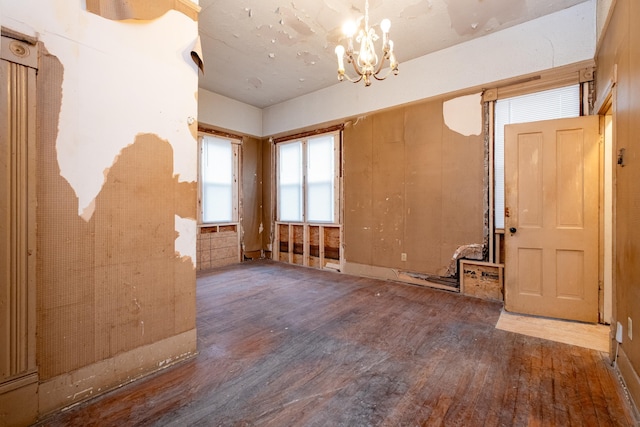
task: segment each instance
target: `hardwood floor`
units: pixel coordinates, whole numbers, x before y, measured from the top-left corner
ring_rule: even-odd
[[[627,405],[605,353],[495,329],[502,305],[442,291],[262,261],[255,261],[218,269],[198,277],[198,357],[45,420],[42,425],[61,426],[115,425],[200,426],[472,426],[625,426],[633,424]]]

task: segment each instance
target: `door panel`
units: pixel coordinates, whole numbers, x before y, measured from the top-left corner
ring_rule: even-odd
[[[508,311],[581,321],[598,322],[598,254],[599,124],[597,116],[575,118],[510,125],[505,127],[505,196],[507,216],[505,220],[505,307]]]

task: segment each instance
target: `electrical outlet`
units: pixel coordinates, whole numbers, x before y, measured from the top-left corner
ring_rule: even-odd
[[[619,322],[617,322],[616,335],[616,341],[621,344],[623,341],[623,327],[621,323]]]
[[[633,333],[632,324],[632,320],[629,316],[628,318],[628,321],[627,334],[630,340],[632,340],[632,331]]]
[[[401,253],[401,261],[407,261],[407,254],[405,253]]]

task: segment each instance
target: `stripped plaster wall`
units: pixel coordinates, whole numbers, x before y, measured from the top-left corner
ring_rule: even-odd
[[[483,243],[483,189],[486,184],[484,177],[484,138],[482,134],[482,108],[480,93],[450,99],[440,98],[361,117],[344,128],[344,243],[345,271],[369,276],[394,278],[398,271],[426,274],[430,276],[445,276],[452,261],[452,255],[460,246]]]
[[[197,92],[198,70],[189,53],[197,35],[197,21],[173,10],[152,21],[113,21],[88,12],[82,2],[22,0],[18,2],[1,2],[1,26],[38,39],[43,52],[38,73],[37,206],[38,247],[37,254],[37,361],[40,379],[38,398],[40,415],[76,402],[195,354],[195,261],[197,150]]]
[[[636,407],[640,407],[640,335],[636,325],[640,324],[640,194],[637,184],[640,180],[640,86],[640,27],[636,24],[640,18],[640,3],[635,0],[617,0],[613,6],[609,24],[605,27],[602,40],[598,47],[596,83],[596,105],[602,105],[612,94],[614,157],[614,237],[614,305],[611,336],[615,338],[616,324],[620,323],[623,329],[618,365]],[[617,157],[620,149],[624,149],[623,165],[617,165]]]

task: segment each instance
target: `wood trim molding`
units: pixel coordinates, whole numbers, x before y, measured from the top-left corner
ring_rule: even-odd
[[[483,90],[483,101],[487,102],[554,88],[576,84],[593,79],[595,69],[593,60],[589,60],[573,64],[523,76],[513,79],[496,82]]]
[[[36,160],[35,156],[36,134],[36,69],[3,59],[0,63],[2,82],[0,89],[0,98],[3,102],[0,108],[0,128],[7,132],[0,144],[0,153],[8,179],[0,184],[0,193],[7,196],[0,205],[0,221],[7,227],[0,227],[0,240],[7,243],[0,248],[1,269],[0,276],[0,324],[4,325],[0,333],[0,384],[11,383],[16,379],[37,372],[36,353],[36,292],[35,288],[36,266],[35,254],[36,250],[36,190]],[[26,49],[26,43],[2,37],[3,49],[7,40],[19,44],[17,51],[27,57],[34,53]]]
[[[342,131],[344,128],[344,124],[335,125],[330,127],[308,131],[286,136],[275,138],[273,138],[273,143],[276,144],[297,139],[300,139],[312,136],[338,131]]]
[[[184,14],[193,20],[198,22],[198,17],[201,7],[190,0],[156,0],[152,1],[140,0],[86,0],[86,7],[88,11],[108,19],[115,20],[135,19],[138,20],[152,20],[160,17],[170,10],[175,10]]]
[[[623,381],[628,393],[630,403],[635,417],[638,418],[640,414],[638,411],[640,404],[640,377],[632,365],[624,350],[624,346],[620,346],[618,357],[616,364],[617,369]]]
[[[243,136],[224,131],[219,130],[212,127],[200,124],[198,126],[198,132],[204,133],[206,134],[213,135],[225,138],[234,139],[241,141],[244,140]]]
[[[159,371],[193,357],[197,354],[196,330],[192,329],[174,336],[132,350],[61,375],[40,383],[38,398],[41,417],[53,412],[115,389],[145,376]]]

